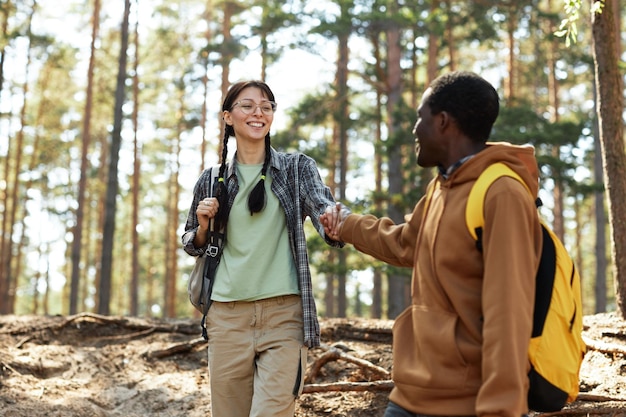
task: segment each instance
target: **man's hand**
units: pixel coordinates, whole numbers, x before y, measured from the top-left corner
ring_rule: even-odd
[[[347,207],[340,203],[336,203],[335,207],[331,206],[326,207],[325,213],[320,216],[320,221],[324,227],[325,234],[330,238],[337,241],[341,240],[339,236],[345,220],[351,212]]]

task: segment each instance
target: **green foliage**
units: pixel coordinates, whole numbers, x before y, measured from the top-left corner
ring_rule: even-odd
[[[591,57],[583,47],[569,47],[553,56],[558,78],[560,123],[548,122],[548,54],[553,44],[545,24],[560,21],[555,10],[540,10],[539,3],[518,5],[510,2],[444,2],[435,7],[423,0],[353,0],[309,2],[257,0],[213,3],[209,12],[205,0],[149,0],[138,8],[149,7],[150,14],[139,13],[139,132],[141,167],[140,206],[141,312],[151,314],[151,305],[162,305],[165,252],[176,246],[181,276],[190,268],[189,259],[180,249],[180,242],[166,242],[167,214],[173,175],[178,175],[182,195],[175,216],[184,222],[199,166],[200,123],[206,115],[208,154],[215,158],[221,138],[218,123],[222,84],[244,77],[258,78],[262,70],[255,60],[245,61],[260,51],[274,90],[286,80],[274,78],[287,65],[296,79],[307,62],[287,62],[283,54],[296,47],[324,60],[330,74],[335,70],[338,36],[349,37],[348,93],[339,98],[337,86],[302,77],[291,97],[304,96],[288,110],[288,126],[272,132],[272,146],[287,152],[302,151],[315,158],[324,175],[337,171],[337,151],[333,139],[340,121],[348,137],[348,196],[345,201],[355,212],[388,215],[390,204],[409,213],[421,196],[430,172],[415,166],[413,127],[416,102],[428,79],[427,66],[432,63],[437,74],[449,70],[453,59],[457,69],[471,69],[494,81],[507,81],[508,24],[515,24],[515,106],[512,100],[503,108],[491,139],[535,145],[543,179],[561,179],[568,197],[583,198],[582,206],[590,205],[586,196],[603,187],[580,173],[593,167],[583,129],[590,129]],[[43,213],[51,219],[49,230],[36,230],[27,222],[28,239],[24,239],[23,253],[39,251],[37,235],[67,245],[73,225],[85,100],[85,73],[92,2],[76,2],[65,21],[34,25],[26,122],[24,154],[36,159],[34,171],[20,174],[33,182],[26,196],[41,195],[42,206],[28,206],[34,216]],[[101,203],[111,126],[119,49],[119,13],[110,2],[102,2],[102,19],[96,52],[87,193],[90,207],[83,263],[87,298],[93,302],[99,249]],[[9,11],[9,30],[0,37],[5,63],[0,144],[1,159],[20,122],[18,117],[23,81],[17,69],[23,68],[27,18],[32,2],[0,2],[0,11]],[[131,187],[129,166],[133,133],[128,119],[134,107],[130,100],[124,108],[126,120],[123,133],[118,242],[115,255],[120,312],[127,302],[129,244]],[[315,232],[308,233],[312,266],[320,274],[342,274],[374,268],[401,274],[348,247],[344,271],[327,261],[333,252]],[[389,29],[399,29],[403,102],[388,115]],[[580,23],[582,0],[567,0],[560,34],[570,46],[589,29]],[[179,314],[187,314],[182,278],[178,284]],[[379,161],[382,165],[382,189],[376,192],[374,177]],[[389,171],[399,173],[397,189],[389,193]],[[51,273],[66,276],[69,254],[59,256],[68,258]],[[53,37],[61,27],[73,36],[65,42]],[[228,6],[233,18],[228,28],[220,27]],[[24,299],[29,301],[34,287],[28,276]],[[207,80],[208,108],[203,109],[204,76]],[[54,292],[55,312],[60,312],[61,295]],[[593,1],[592,10],[599,13],[603,2]],[[62,1],[54,6],[39,1],[41,8],[66,6]],[[436,55],[429,55],[429,41],[435,42]],[[180,162],[173,144],[180,138]],[[393,134],[388,133],[390,117],[394,119]],[[37,154],[33,155],[35,138],[39,138]],[[0,185],[4,184],[6,173],[1,172]],[[390,154],[398,165],[390,167]],[[221,78],[231,68],[228,81]],[[225,40],[226,28],[233,36]]]
[[[252,35],[257,35],[260,39],[261,49],[266,65],[271,65],[278,61],[282,55],[283,48],[290,48],[294,46],[295,39],[289,35],[283,36],[284,29],[295,27],[301,24],[302,20],[301,16],[294,8],[293,2],[260,0],[254,3],[256,3],[252,8],[255,12],[260,8],[260,21],[256,24],[252,24],[250,28]]]
[[[290,120],[289,125],[286,129],[272,135],[272,145],[277,149],[288,152],[298,151],[306,153],[317,161],[320,166],[325,166],[328,161],[329,149],[328,141],[331,130],[329,126],[332,119],[333,104],[332,91],[324,94],[308,94],[297,104],[289,109],[288,114]]]
[[[491,137],[492,141],[506,141],[520,145],[529,144],[534,146],[543,186],[548,178],[567,185],[571,188],[583,191],[581,180],[575,178],[575,173],[581,162],[576,156],[574,151],[577,149],[582,136],[583,122],[577,121],[562,121],[553,123],[540,116],[527,103],[513,107],[504,107],[494,127]]]
[[[577,24],[580,19],[580,9],[582,6],[582,0],[565,0],[564,8],[566,16],[561,22],[558,29],[555,33],[555,36],[560,37],[564,37],[567,48],[573,43],[576,43],[578,38],[578,28]],[[590,13],[601,13],[604,6],[604,0],[592,0]]]

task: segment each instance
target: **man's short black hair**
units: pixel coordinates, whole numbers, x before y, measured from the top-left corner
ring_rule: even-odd
[[[487,142],[493,125],[499,113],[499,99],[497,91],[490,83],[475,73],[463,71],[458,71],[443,75],[434,80],[430,86],[431,92],[426,101],[432,113],[437,114],[446,110],[456,121],[460,130],[471,139],[478,142]]]

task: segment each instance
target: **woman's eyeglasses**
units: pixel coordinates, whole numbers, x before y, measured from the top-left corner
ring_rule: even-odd
[[[239,107],[243,113],[249,115],[255,113],[257,108],[260,108],[263,114],[268,115],[272,115],[276,109],[277,103],[270,101],[265,101],[259,104],[256,103],[252,100],[248,99],[244,99],[237,102],[231,108]]]

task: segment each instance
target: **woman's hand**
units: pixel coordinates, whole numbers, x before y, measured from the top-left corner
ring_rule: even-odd
[[[196,214],[198,219],[199,227],[202,230],[208,230],[209,226],[209,220],[215,217],[219,207],[219,204],[216,198],[206,198],[199,202],[198,206],[196,210]]]
[[[340,203],[336,203],[336,206],[328,206],[325,211],[320,217],[320,221],[324,227],[325,234],[330,238],[337,241],[340,241],[339,236],[346,217],[351,213],[348,208]]]

